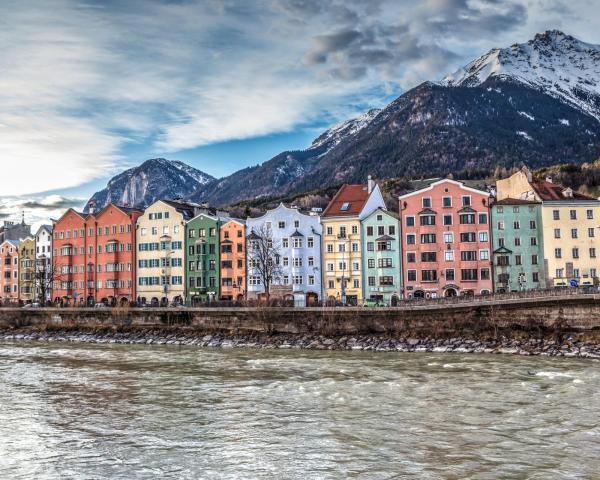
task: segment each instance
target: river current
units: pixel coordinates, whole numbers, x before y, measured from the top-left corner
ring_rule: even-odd
[[[341,352],[292,350],[210,349],[117,345],[0,343],[0,479],[134,479],[138,478],[283,479],[404,478],[427,479],[543,479],[600,478],[600,362],[593,360],[513,356],[509,355]]]

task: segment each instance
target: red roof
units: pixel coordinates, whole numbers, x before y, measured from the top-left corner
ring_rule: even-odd
[[[537,195],[544,201],[553,201],[577,199],[582,200],[596,200],[595,198],[573,191],[572,193],[572,197],[565,196],[563,193],[567,188],[561,185],[546,181],[533,181],[531,184]]]
[[[370,195],[368,192],[366,185],[356,184],[350,185],[345,183],[338,191],[321,216],[326,217],[351,216],[357,216],[362,210],[368,200]]]

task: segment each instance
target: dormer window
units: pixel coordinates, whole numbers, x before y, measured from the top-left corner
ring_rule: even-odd
[[[348,211],[350,207],[350,203],[348,202],[344,202],[341,207],[340,210],[343,211]]]

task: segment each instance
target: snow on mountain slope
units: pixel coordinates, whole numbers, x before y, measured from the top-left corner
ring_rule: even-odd
[[[463,86],[472,87],[479,86],[491,78],[509,81],[515,81],[543,91],[593,116],[600,121],[600,45],[588,44],[555,29],[544,33],[535,35],[534,39],[522,44],[515,44],[507,48],[495,48],[447,77],[441,83],[446,86]]]
[[[359,116],[341,123],[330,128],[314,140],[310,147],[312,150],[327,144],[329,150],[346,138],[357,133],[370,124],[373,119],[382,111],[375,108]]]

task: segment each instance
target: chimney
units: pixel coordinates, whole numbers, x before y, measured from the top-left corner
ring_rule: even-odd
[[[368,193],[370,194],[374,190],[375,184],[374,180],[373,180],[371,175],[368,175],[368,179],[367,183]]]
[[[546,177],[546,182],[551,183],[553,183],[553,180],[551,176],[549,175],[547,176]]]

